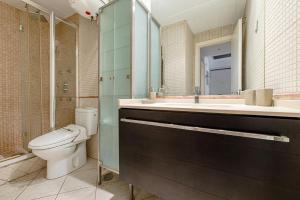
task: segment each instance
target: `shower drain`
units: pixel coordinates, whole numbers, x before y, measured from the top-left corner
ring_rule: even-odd
[[[114,176],[113,173],[108,173],[104,175],[103,174],[103,179],[104,181],[108,181],[112,180]]]

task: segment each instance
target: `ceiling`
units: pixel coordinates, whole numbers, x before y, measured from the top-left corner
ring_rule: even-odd
[[[183,20],[187,21],[193,33],[197,33],[218,27],[230,24],[235,24],[239,18],[243,16],[246,3],[246,0],[152,0],[152,14],[163,26],[178,22]]]
[[[163,26],[174,23],[179,21],[186,20],[194,33],[200,32],[225,25],[232,24],[236,23],[238,19],[243,16],[246,0],[152,0],[151,7],[152,5],[152,12],[154,16]],[[53,10],[58,17],[64,18],[68,17],[74,14],[76,12],[69,6],[69,0],[32,0],[48,10]],[[0,0],[5,1],[11,4],[14,2],[20,2],[20,0]]]
[[[71,7],[68,0],[31,0],[31,1],[36,3],[43,7],[45,9],[49,11],[54,11],[55,15],[59,17],[64,18],[68,17],[74,14],[75,12]],[[17,8],[22,10],[26,10],[25,8],[25,4],[23,1],[19,0],[0,0],[1,1],[6,3]],[[34,7],[29,7],[32,11],[36,11],[37,9],[32,8]]]
[[[64,18],[68,17],[74,14],[75,12],[71,7],[68,0],[31,0],[36,3],[37,3],[43,7],[50,11],[54,11],[55,15],[59,17]]]

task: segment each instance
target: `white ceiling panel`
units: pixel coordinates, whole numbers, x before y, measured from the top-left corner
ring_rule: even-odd
[[[45,8],[50,11],[54,11],[55,15],[60,16],[58,17],[64,18],[68,17],[74,14],[75,12],[71,7],[68,0],[31,0],[36,3],[37,3]]]
[[[179,21],[186,20],[194,33],[197,33],[214,28],[230,24],[236,23],[238,19],[242,17],[243,15],[246,3],[246,0],[152,0],[152,12],[154,16],[163,26],[178,22]]]

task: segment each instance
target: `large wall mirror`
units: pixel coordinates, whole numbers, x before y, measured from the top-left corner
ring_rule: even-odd
[[[192,95],[198,92],[203,95],[237,95],[243,90],[251,88],[257,89],[265,87],[265,83],[264,54],[265,50],[264,45],[265,18],[264,9],[264,1],[256,0],[184,0],[152,0],[152,12],[154,17],[158,20],[161,25],[162,67],[163,76],[162,80],[162,84],[165,89],[165,94],[169,96],[175,96]]]

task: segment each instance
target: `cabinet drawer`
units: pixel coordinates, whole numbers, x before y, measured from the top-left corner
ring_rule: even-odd
[[[120,113],[120,119],[130,119],[134,121],[120,120],[120,174],[123,179],[144,187],[147,186],[151,192],[160,195],[168,200],[168,195],[156,188],[149,187],[149,183],[140,176],[139,180],[126,176],[126,171],[134,169],[135,173],[162,178],[202,194],[209,194],[214,197],[207,197],[202,199],[218,198],[223,199],[254,199],[258,200],[295,199],[299,198],[300,184],[300,164],[298,132],[300,126],[298,119],[272,118],[249,116],[238,116],[216,115],[197,113],[189,113],[122,109]],[[290,139],[289,142],[276,141],[265,139],[218,134],[207,132],[203,129],[196,130],[190,129],[185,130],[177,127],[201,127],[219,130],[229,130],[239,132],[256,133],[269,136],[284,136]],[[160,124],[174,124],[180,126],[158,126],[153,122]],[[134,123],[135,122],[150,122],[150,124]],[[176,191],[176,186],[172,192]],[[191,198],[186,195],[186,199]]]

